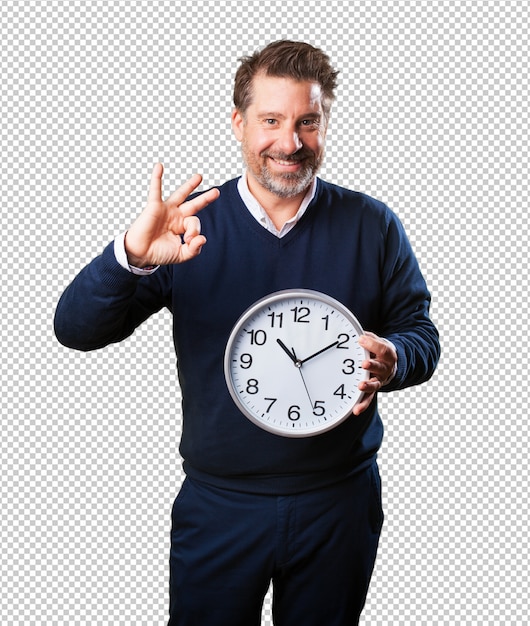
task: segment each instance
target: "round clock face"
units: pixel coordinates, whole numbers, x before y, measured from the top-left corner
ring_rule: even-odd
[[[225,377],[230,394],[238,407],[251,421],[267,431],[289,437],[304,437],[316,435],[333,428],[351,415],[354,406],[363,394],[358,388],[359,383],[369,377],[369,373],[360,366],[370,356],[357,342],[363,331],[359,323],[350,311],[335,299],[316,291],[302,289],[276,292],[258,301],[245,312],[234,326],[227,344],[224,362]]]

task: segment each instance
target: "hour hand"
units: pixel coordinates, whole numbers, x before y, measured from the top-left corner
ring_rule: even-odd
[[[297,366],[299,362],[294,353],[294,351],[289,350],[285,344],[283,343],[281,339],[277,338],[277,342],[293,362]]]

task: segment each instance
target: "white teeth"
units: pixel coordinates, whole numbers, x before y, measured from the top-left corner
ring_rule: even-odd
[[[276,160],[274,161],[283,166],[289,166],[297,163],[297,161],[285,161],[274,159]]]

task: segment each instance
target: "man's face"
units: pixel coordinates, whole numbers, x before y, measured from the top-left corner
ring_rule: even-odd
[[[320,167],[323,159],[325,138],[327,125],[322,104],[322,94],[320,86],[316,83],[262,75],[257,75],[253,81],[253,100],[243,115],[236,109],[232,116],[234,133],[242,145],[242,153],[247,167],[251,192],[258,185],[259,189],[281,198],[291,198],[304,194]]]

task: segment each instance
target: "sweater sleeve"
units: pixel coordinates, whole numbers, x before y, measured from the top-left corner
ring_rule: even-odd
[[[169,304],[161,281],[164,277],[158,272],[153,276],[140,277],[124,269],[116,260],[113,242],[105,250],[80,272],[62,294],[55,311],[54,326],[56,336],[60,342],[67,347],[85,351],[101,348],[111,343],[120,341],[131,335],[135,328],[151,315]]]
[[[439,334],[429,315],[431,297],[401,222],[395,215],[391,213],[386,234],[385,256],[381,272],[384,293],[382,317],[383,325],[381,335],[391,341],[396,348],[398,356],[397,371],[392,381],[381,390],[388,391],[399,389],[419,384],[428,380],[434,372],[440,356]]]

